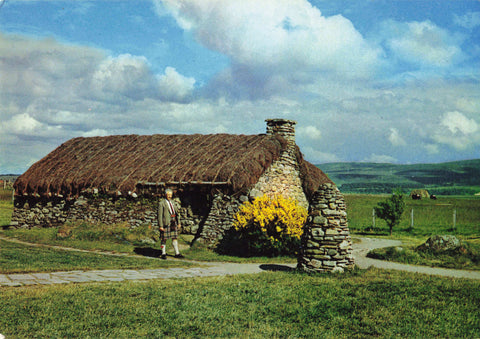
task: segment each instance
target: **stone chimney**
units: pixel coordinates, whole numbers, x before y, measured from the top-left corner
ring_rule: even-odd
[[[267,134],[272,135],[280,135],[285,138],[290,145],[295,145],[295,127],[296,121],[283,119],[266,119],[267,127]]]
[[[278,135],[284,138],[287,143],[279,157],[264,173],[249,193],[250,198],[255,198],[264,194],[271,195],[279,195],[296,200],[298,204],[308,209],[309,203],[303,189],[298,160],[297,157],[297,149],[295,141],[295,131],[294,126],[296,122],[291,120],[279,119],[266,119],[267,127],[267,135]]]

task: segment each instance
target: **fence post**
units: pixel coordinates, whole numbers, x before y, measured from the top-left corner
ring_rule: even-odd
[[[453,214],[453,228],[455,231],[456,227],[456,209],[454,209]]]
[[[372,212],[372,218],[373,228],[375,228],[375,210],[373,207]]]
[[[414,224],[414,210],[412,207],[411,212],[411,228],[413,228]]]

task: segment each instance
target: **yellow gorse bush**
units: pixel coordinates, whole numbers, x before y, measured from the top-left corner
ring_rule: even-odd
[[[295,200],[278,195],[272,196],[265,195],[256,199],[252,202],[246,202],[240,206],[239,212],[235,215],[234,226],[236,230],[249,229],[259,229],[272,241],[278,241],[279,237],[284,236],[288,236],[300,239],[307,216],[307,210],[303,207],[297,204]]]

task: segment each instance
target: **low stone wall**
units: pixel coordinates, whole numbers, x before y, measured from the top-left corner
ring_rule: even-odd
[[[42,227],[47,227],[60,225],[67,221],[69,216],[69,211],[73,204],[73,201],[67,201],[60,198],[53,198],[49,200],[31,197],[15,197],[13,213],[11,219],[10,226],[23,228]]]
[[[230,229],[233,225],[233,221],[235,216],[238,211],[240,206],[243,202],[248,200],[248,197],[242,196],[238,199],[229,195],[221,193],[217,193],[214,197],[210,212],[204,224],[199,237],[197,241],[201,242],[210,247],[214,247],[223,237],[226,231]]]
[[[154,226],[157,225],[157,210],[158,198],[151,197],[127,198],[102,195],[85,195],[70,201],[58,198],[53,199],[16,197],[11,222],[11,227],[25,228],[58,226],[66,222],[82,221],[109,224],[127,222],[132,228],[147,224]],[[195,234],[200,224],[206,217],[193,213],[191,206],[187,205],[180,208],[180,216],[184,233]],[[181,205],[180,200],[176,198],[177,206]]]
[[[298,260],[298,268],[307,271],[315,272],[338,271],[342,272],[345,269],[354,267],[353,249],[348,227],[345,201],[343,196],[336,186],[328,183],[320,186],[314,195],[310,204],[310,210],[309,214],[302,238],[302,246]]]

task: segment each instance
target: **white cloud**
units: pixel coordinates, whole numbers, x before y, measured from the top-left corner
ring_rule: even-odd
[[[388,139],[393,146],[405,146],[406,144],[405,140],[403,139],[399,133],[398,129],[394,128],[390,128],[390,134],[388,138]]]
[[[133,56],[129,54],[124,54],[117,57],[110,57],[104,60],[98,67],[92,77],[92,86],[95,92],[91,93],[101,99],[108,100],[119,100],[123,96],[130,99],[137,100],[142,100],[147,97],[154,98],[159,98],[165,101],[180,102],[184,101],[191,96],[195,82],[194,78],[182,76],[173,67],[166,67],[164,74],[155,76],[152,71],[145,57],[141,56]]]
[[[83,133],[82,134],[81,136],[86,137],[103,136],[107,136],[111,134],[106,130],[104,129],[94,129]]]
[[[6,129],[8,129],[14,133],[21,134],[33,133],[41,127],[42,127],[42,124],[24,112],[23,114],[13,116],[8,122],[5,122]]]
[[[314,140],[318,140],[322,138],[322,136],[321,132],[317,127],[313,126],[308,126],[304,127],[299,127],[296,133],[297,135],[307,139]]]
[[[435,144],[426,144],[424,147],[427,152],[427,153],[432,154],[438,154],[439,152],[439,146]]]
[[[398,160],[391,156],[387,155],[383,155],[371,154],[370,156],[362,160],[362,162],[384,163],[394,163],[398,162]]]
[[[173,65],[156,65],[165,71],[156,74],[145,57],[127,54],[109,57],[107,51],[83,46],[72,46],[50,39],[39,40],[22,37],[0,35],[0,121],[0,158],[2,171],[21,172],[32,159],[37,160],[71,137],[117,134],[190,133],[217,133],[256,134],[265,132],[264,118],[285,118],[297,121],[297,142],[308,161],[314,163],[362,160],[380,162],[435,161],[479,157],[480,137],[478,71],[468,73],[467,81],[451,69],[464,57],[460,49],[462,38],[430,22],[404,23],[394,22],[384,30],[377,46],[385,46],[387,54],[395,56],[388,77],[413,78],[400,84],[391,78],[381,81],[372,76],[378,65],[383,68],[381,49],[371,45],[344,16],[326,17],[304,0],[226,1],[167,1],[177,20],[200,44],[228,56],[232,64],[206,86],[200,86],[193,78],[179,73],[181,62]],[[395,66],[406,64],[410,73],[399,73]],[[442,80],[442,68],[456,76]],[[421,80],[414,79],[419,72],[424,76]],[[213,100],[210,91],[218,94]]]
[[[164,77],[156,77],[145,57],[126,54],[108,58],[105,51],[85,46],[64,44],[53,39],[37,39],[21,36],[0,34],[0,54],[2,58],[0,65],[0,132],[1,138],[0,157],[9,161],[1,166],[5,171],[18,172],[25,170],[25,164],[33,158],[38,159],[63,142],[73,137],[99,135],[150,132],[158,132],[164,126],[158,119],[159,113],[168,110],[168,100],[185,100],[193,88],[194,79],[184,77],[172,69],[168,68]],[[170,91],[168,95],[160,96],[161,85]]]
[[[65,132],[61,126],[50,125],[42,123],[27,113],[24,113],[12,116],[9,120],[4,122],[0,128],[1,134],[12,134],[18,137],[26,136],[27,137],[41,137],[46,138],[53,137],[57,137],[65,134]]]
[[[341,159],[335,154],[321,151],[322,147],[317,145],[313,145],[315,146],[305,146],[301,148],[302,151],[305,155],[306,159],[310,162],[314,164],[328,163],[337,162],[341,162]]]
[[[463,15],[454,15],[454,22],[458,25],[464,28],[469,29],[473,29],[480,26],[480,12],[469,12]]]
[[[161,98],[162,98],[168,101],[173,101],[180,102],[184,100],[190,96],[194,88],[195,82],[195,78],[187,77],[183,76],[176,71],[175,68],[167,67],[165,70],[165,74],[159,77],[159,89]]]
[[[453,135],[458,133],[466,135],[467,134],[471,134],[477,132],[479,128],[478,123],[473,119],[469,119],[464,115],[457,111],[449,112],[445,113],[441,121],[441,125],[446,127]]]
[[[61,44],[52,39],[37,40],[20,36],[0,34],[0,54],[2,58],[0,65],[0,71],[2,75],[0,83],[0,98],[3,103],[13,101],[17,104],[24,106],[36,98],[55,97],[64,97],[68,98],[86,88],[84,81],[91,73],[96,64],[104,57],[103,52],[91,48]]]
[[[401,60],[418,66],[429,67],[447,67],[462,61],[464,57],[461,47],[463,39],[461,36],[455,35],[444,29],[437,26],[430,21],[416,22],[417,21],[404,23],[391,20],[382,24],[381,35],[384,42],[390,52],[397,58]]]
[[[147,61],[144,57],[134,56],[128,54],[124,54],[117,57],[110,57],[102,61],[98,66],[92,77],[92,86],[98,96],[113,94],[116,99],[120,95],[139,100],[147,96],[153,96],[155,85],[155,79],[148,65]]]
[[[197,1],[193,0],[164,0],[163,2],[183,29],[192,31],[198,41],[208,48],[228,56],[232,62],[232,68],[219,75],[215,86],[225,87],[225,91],[237,94],[242,90],[250,89],[253,96],[260,94],[266,96],[290,89],[296,85],[313,82],[322,73],[335,74],[350,78],[370,78],[379,64],[381,50],[371,46],[355,28],[349,20],[340,15],[324,17],[318,9],[305,0],[288,1],[284,0],[234,0],[230,1],[214,0]]]
[[[473,146],[478,146],[480,142],[480,130],[479,125],[476,120],[470,119],[463,114],[457,111],[448,112],[443,115],[436,133],[434,134],[433,139],[439,143],[448,145],[460,151],[465,150]]]

